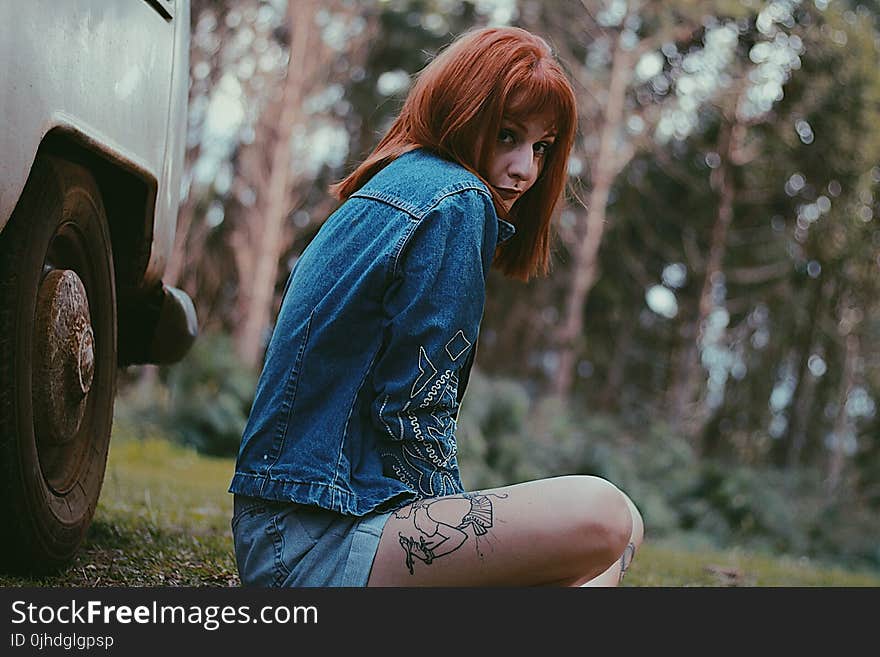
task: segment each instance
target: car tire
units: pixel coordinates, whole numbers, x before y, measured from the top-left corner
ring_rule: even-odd
[[[83,540],[94,515],[103,482],[109,446],[117,373],[117,329],[114,269],[108,223],[98,186],[86,167],[57,157],[38,155],[19,202],[0,237],[0,515],[4,534],[0,546],[0,570],[37,575],[54,572],[71,561]]]

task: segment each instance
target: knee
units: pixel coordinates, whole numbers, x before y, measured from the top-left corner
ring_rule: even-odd
[[[601,477],[584,476],[577,478],[578,496],[582,503],[577,524],[580,536],[581,544],[586,546],[592,558],[607,566],[618,560],[630,542],[634,542],[634,534],[643,532],[641,517],[627,496],[614,485]]]
[[[624,494],[624,497],[630,510],[633,522],[632,529],[632,537],[631,541],[637,549],[642,543],[644,536],[644,523],[640,512],[630,498]]]

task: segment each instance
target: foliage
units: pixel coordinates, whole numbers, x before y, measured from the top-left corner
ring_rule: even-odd
[[[788,553],[880,567],[880,554],[872,530],[877,512],[860,493],[857,480],[847,482],[831,493],[820,469],[806,467],[790,470],[743,464],[731,459],[701,458],[689,443],[658,418],[629,418],[578,408],[557,398],[531,394],[522,384],[505,377],[493,377],[474,367],[458,420],[459,461],[465,486],[473,491],[547,477],[577,474],[600,476],[616,484],[631,497],[643,514],[650,537],[673,539],[684,534],[702,537],[702,545],[717,548],[744,545],[774,553]],[[227,339],[208,335],[179,368],[171,368],[146,402],[129,389],[118,404],[116,429],[147,442],[163,435],[207,455],[235,456],[255,388],[255,378],[237,363]]]
[[[628,421],[624,418],[573,407],[553,397],[531,397],[523,386],[508,379],[494,379],[477,370],[471,375],[472,385],[462,405],[458,429],[461,466],[467,487],[485,488],[545,477],[573,474],[601,475],[624,490],[641,510],[650,537],[673,539],[682,535],[703,536],[703,545],[724,548],[740,545],[777,554],[795,554],[880,568],[880,557],[875,538],[875,512],[859,498],[854,487],[847,484],[831,493],[819,469],[783,470],[771,467],[746,466],[731,460],[701,458],[690,445],[661,421]]]
[[[172,367],[163,369],[160,384],[143,394],[134,386],[127,388],[117,403],[117,420],[134,427],[138,435],[148,437],[154,433],[164,434],[207,455],[222,456],[236,456],[255,391],[256,378],[252,370],[244,366],[236,356],[230,337],[220,334],[203,334],[182,362]]]

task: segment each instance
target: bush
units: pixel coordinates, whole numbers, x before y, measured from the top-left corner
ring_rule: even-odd
[[[855,486],[844,486],[832,496],[827,493],[820,472],[806,468],[782,471],[771,467],[756,467],[728,461],[700,459],[690,444],[663,423],[592,413],[553,397],[531,398],[522,384],[506,379],[492,379],[475,370],[460,416],[458,431],[460,463],[467,488],[484,488],[567,474],[589,474],[604,477],[628,493],[643,515],[648,537],[682,538],[721,548],[737,545],[771,552],[801,555],[880,567],[880,556],[870,508],[855,495]]]
[[[458,420],[458,457],[466,489],[478,490],[559,475],[586,474],[604,477],[625,491],[643,513],[648,539],[669,537],[721,548],[736,546],[850,562],[873,567],[880,566],[880,551],[876,539],[876,511],[857,495],[856,485],[846,481],[834,495],[828,495],[820,472],[804,468],[784,471],[726,461],[700,459],[689,444],[662,422],[592,413],[553,397],[532,398],[524,385],[510,379],[489,377],[474,368]],[[117,403],[117,426],[136,436],[166,435],[205,454],[236,456],[255,390],[256,376],[238,362],[227,336],[202,336],[184,362],[162,372],[162,383],[148,396],[127,392]]]
[[[575,474],[588,474],[606,478],[626,492],[641,510],[654,536],[679,530],[681,523],[680,513],[669,501],[693,487],[697,471],[695,456],[687,443],[673,436],[664,425],[628,426],[615,417],[575,412],[564,401],[554,397],[531,399],[523,385],[507,379],[491,379],[475,369],[460,414],[457,434],[461,469],[467,488],[488,488],[548,477]]]
[[[223,334],[204,334],[198,339],[183,361],[171,367],[161,369],[160,383],[147,394],[133,389],[122,395],[117,405],[117,417],[123,424],[134,428],[135,435],[144,437],[152,432],[160,432],[175,441],[194,448],[201,453],[216,456],[236,456],[255,392],[256,376],[237,359],[231,339]]]
[[[489,379],[474,368],[471,373],[466,398],[461,407],[457,424],[458,458],[467,488],[474,490],[500,486],[520,480],[525,476],[522,470],[528,462],[528,449],[525,433],[530,403],[528,395],[522,385],[507,379]]]

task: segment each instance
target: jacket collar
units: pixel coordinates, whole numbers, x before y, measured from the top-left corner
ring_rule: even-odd
[[[505,220],[498,218],[498,236],[497,243],[499,244],[508,240],[515,234],[516,230],[515,226]]]

